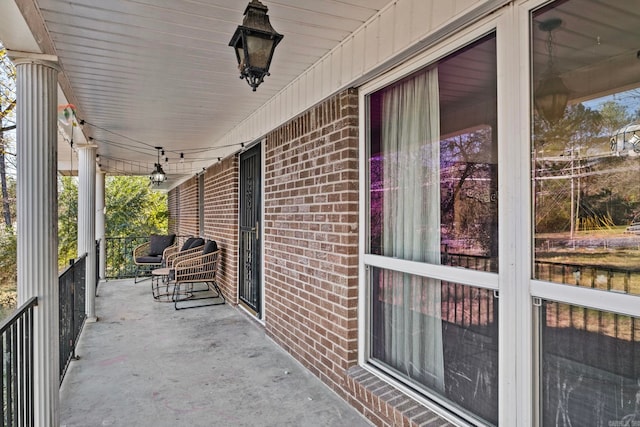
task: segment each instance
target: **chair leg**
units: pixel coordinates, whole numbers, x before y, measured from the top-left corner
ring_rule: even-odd
[[[209,282],[200,282],[206,284],[206,289],[198,290],[194,290],[194,283],[189,283],[189,290],[185,289],[184,293],[189,295],[183,298],[179,298],[181,283],[175,284],[173,298],[175,310],[180,310],[194,308],[213,306],[225,304],[226,300],[215,281],[211,281]],[[184,302],[191,302],[199,300],[204,300],[207,299],[218,300],[207,304],[199,304],[179,307],[179,303]],[[201,296],[194,295],[198,293],[207,293]],[[214,290],[216,294],[212,294]]]
[[[149,275],[141,277],[140,274],[141,267],[138,265],[136,265],[136,270],[134,278],[134,284],[136,284],[149,279],[151,278],[150,269],[152,269],[155,265],[156,264],[152,264],[150,265],[144,265],[143,268],[147,271],[149,271]]]
[[[159,279],[158,277],[154,278],[153,275],[151,281],[151,286],[152,294],[153,298],[157,300],[159,297],[159,285],[157,281],[159,281]]]

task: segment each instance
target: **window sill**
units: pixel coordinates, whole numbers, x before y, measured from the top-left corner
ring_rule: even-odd
[[[385,425],[415,427],[453,427],[454,425],[403,392],[361,366],[354,366],[347,371],[347,377],[348,387],[353,396],[363,405],[365,416],[371,420],[380,421]]]

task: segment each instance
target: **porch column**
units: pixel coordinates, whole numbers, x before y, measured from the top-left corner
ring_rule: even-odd
[[[97,255],[99,260],[99,269],[98,273],[101,280],[105,279],[106,275],[106,256],[105,221],[105,179],[106,173],[102,171],[98,170],[96,176],[96,240],[100,240],[100,253]]]
[[[78,170],[78,257],[87,252],[85,282],[85,302],[87,321],[91,322],[96,321],[95,306],[96,285],[95,281],[96,275],[96,250],[95,246],[96,236],[96,151],[96,145],[78,145],[78,157],[79,161]]]
[[[57,240],[57,85],[58,66],[55,56],[15,52],[8,52],[17,68],[17,109],[16,113],[17,155],[17,269],[18,305],[22,304],[32,297],[38,297],[38,305],[34,313],[33,327],[34,353],[33,369],[35,409],[35,426],[45,427],[59,425],[59,308]]]

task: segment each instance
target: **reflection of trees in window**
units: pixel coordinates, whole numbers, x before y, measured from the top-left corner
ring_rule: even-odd
[[[618,129],[631,121],[632,116],[623,105],[613,101],[606,101],[596,110],[580,104],[569,107],[564,118],[552,126],[539,119],[534,121],[534,160],[536,219],[536,233],[551,233],[602,230],[612,230],[616,227],[628,225],[638,209],[638,158],[632,155],[621,156],[610,150],[610,137]]]
[[[490,126],[478,129],[445,139],[441,143],[441,189],[442,243],[447,245],[447,249],[457,253],[464,252],[471,255],[496,255],[491,248],[497,234],[497,172],[494,163],[478,161],[487,157],[486,152],[492,149],[492,134]]]
[[[383,182],[383,161],[379,155],[369,159],[370,186],[371,185],[369,202],[370,206],[370,252],[374,254],[382,255],[381,243],[382,229],[382,215],[383,193],[384,189]]]

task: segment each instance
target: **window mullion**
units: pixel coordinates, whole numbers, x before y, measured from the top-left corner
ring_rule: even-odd
[[[533,414],[532,407],[532,307],[528,284],[530,266],[530,205],[528,112],[529,113],[527,74],[522,72],[528,63],[528,38],[526,13],[519,13],[515,6],[508,6],[500,19],[497,32],[498,54],[498,142],[499,188],[499,239],[500,265],[499,289],[500,293],[499,336],[499,425],[522,426],[531,426]]]

